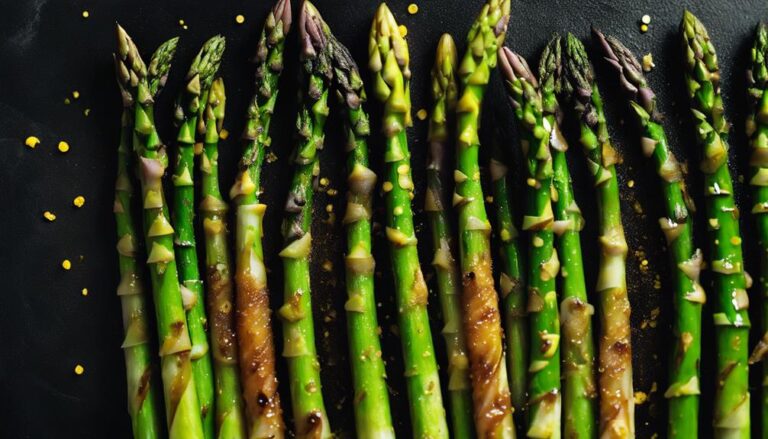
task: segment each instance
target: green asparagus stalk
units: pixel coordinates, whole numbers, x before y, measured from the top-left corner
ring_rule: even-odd
[[[539,68],[540,89],[544,121],[551,127],[549,142],[553,165],[553,194],[554,228],[557,249],[561,265],[560,272],[561,352],[563,375],[563,436],[569,438],[592,438],[596,436],[596,419],[595,406],[597,394],[594,366],[595,354],[591,319],[594,314],[594,308],[588,301],[584,272],[580,235],[584,222],[580,209],[576,203],[566,156],[568,145],[560,130],[562,116],[556,94],[557,80],[561,74],[561,41],[558,35],[551,39],[542,56]]]
[[[371,29],[369,43],[369,67],[373,74],[375,97],[384,104],[383,131],[386,138],[384,182],[382,186],[385,200],[386,220],[386,232],[395,282],[395,288],[409,402],[414,437],[448,438],[448,431],[427,309],[428,293],[419,262],[413,220],[411,202],[414,190],[406,130],[412,123],[411,115],[409,54],[407,43],[400,33],[394,17],[386,4],[382,3],[377,10]]]
[[[117,29],[118,50],[116,56],[118,79],[125,90],[129,90],[136,97],[134,120],[134,149],[139,158],[138,167],[141,185],[145,242],[148,253],[147,264],[149,268],[154,297],[166,410],[166,418],[170,439],[204,439],[204,433],[194,377],[192,373],[191,355],[192,345],[187,327],[185,312],[173,248],[173,230],[167,218],[167,205],[164,197],[161,178],[167,166],[168,158],[160,139],[154,123],[154,103],[152,91],[156,84],[148,82],[148,69],[141,58],[137,48],[125,31],[118,24]],[[149,65],[149,70],[158,69],[162,61]]]
[[[699,368],[701,348],[701,316],[705,295],[699,280],[702,258],[701,254],[693,245],[693,223],[688,211],[688,198],[680,165],[669,148],[662,122],[661,114],[657,111],[655,95],[648,85],[640,64],[631,51],[615,38],[593,30],[606,59],[619,76],[621,86],[628,98],[636,118],[642,129],[641,145],[645,156],[652,158],[661,182],[661,187],[665,202],[665,216],[659,220],[670,250],[670,257],[675,279],[674,303],[677,311],[674,320],[674,332],[676,340],[673,346],[670,365],[670,385],[664,396],[669,399],[668,436],[674,438],[698,438],[698,412],[700,388],[699,383]]]
[[[130,172],[133,129],[133,115],[135,111],[135,89],[118,81],[122,97],[123,107],[120,140],[118,148],[118,170],[115,188],[114,210],[118,240],[117,246],[120,276],[117,293],[121,301],[125,337],[122,346],[124,352],[127,379],[128,409],[131,419],[134,438],[150,439],[163,437],[162,418],[159,405],[158,379],[152,376],[152,360],[145,288],[146,282],[139,260],[140,254],[132,212],[134,189]],[[156,96],[164,85],[179,38],[174,38],[162,44],[151,58],[152,70],[148,72],[152,97]],[[116,73],[120,75],[121,63],[116,60]]]
[[[478,437],[515,437],[515,432],[503,344],[498,299],[493,280],[490,244],[491,227],[486,214],[481,184],[478,157],[480,148],[478,130],[482,101],[492,70],[496,65],[497,50],[504,38],[509,18],[510,0],[488,0],[468,33],[468,48],[459,66],[462,89],[457,106],[457,168],[454,173],[456,185],[453,203],[459,216],[460,255],[463,287],[462,302],[473,391],[475,424]]]
[[[271,322],[271,312],[262,244],[262,221],[267,206],[259,202],[262,164],[270,143],[269,128],[278,94],[278,80],[283,68],[284,43],[292,21],[290,0],[278,0],[268,16],[259,40],[256,55],[255,93],[248,107],[245,129],[242,136],[245,144],[238,175],[229,195],[236,208],[236,271],[235,276],[237,309],[236,324],[241,380],[248,421],[249,438],[256,439],[268,437],[280,439],[285,435],[275,364],[275,352]]]
[[[760,403],[762,438],[768,437],[768,362],[764,361],[768,348],[768,214],[768,168],[768,119],[768,28],[764,22],[757,26],[754,44],[751,54],[751,64],[748,77],[749,83],[748,93],[752,109],[751,113],[747,120],[747,133],[751,142],[752,153],[750,161],[751,171],[750,183],[753,187],[753,206],[752,210],[758,233],[758,244],[760,248],[760,274],[758,278],[758,290],[763,300],[762,317],[764,335],[756,347],[750,359],[750,364],[763,360],[762,381],[762,393]]]
[[[211,85],[205,109],[201,117],[204,124],[204,146],[199,164],[202,177],[202,198],[200,209],[205,239],[205,259],[207,290],[206,297],[210,323],[212,354],[214,365],[216,396],[215,400],[216,428],[218,438],[246,438],[246,427],[243,414],[242,392],[239,380],[239,372],[235,331],[234,291],[233,290],[226,219],[228,207],[221,194],[218,178],[218,147],[219,135],[223,122],[226,98],[223,80],[219,77]]]
[[[634,400],[632,380],[630,310],[626,284],[626,264],[627,246],[621,220],[619,192],[615,166],[619,161],[619,155],[611,144],[605,119],[602,100],[594,79],[594,72],[583,45],[574,35],[568,34],[565,43],[564,63],[561,80],[562,91],[572,106],[572,111],[579,121],[581,143],[597,194],[600,219],[600,266],[596,289],[599,299],[599,315],[602,329],[599,341],[600,437],[634,438]]]
[[[331,63],[332,51],[329,29],[320,18],[318,12],[310,2],[304,1],[300,18],[300,40],[302,44],[301,57],[306,88],[299,111],[297,126],[301,140],[292,157],[295,168],[285,207],[285,215],[282,227],[285,246],[280,255],[283,259],[285,285],[284,292],[285,304],[278,310],[283,322],[284,356],[287,360],[296,435],[300,438],[332,438],[321,390],[320,367],[316,351],[312,312],[310,280],[311,228],[314,190],[319,172],[319,151],[323,148],[325,122],[329,111],[327,104],[328,88],[333,75]]]
[[[371,252],[371,222],[372,194],[376,184],[376,174],[368,167],[369,163],[367,140],[370,133],[369,118],[363,107],[366,97],[363,83],[358,68],[347,48],[333,37],[333,53],[334,81],[338,99],[344,110],[347,145],[348,194],[346,211],[343,221],[347,231],[346,284],[348,299],[345,304],[354,390],[356,433],[362,439],[395,438],[390,409],[384,362],[381,353],[374,286],[374,274],[375,262]]]
[[[748,347],[749,327],[748,304],[737,209],[733,195],[733,186],[728,166],[728,138],[729,125],[725,119],[723,105],[719,87],[719,70],[714,47],[703,24],[690,11],[685,11],[680,28],[682,43],[685,81],[689,96],[699,144],[703,151],[700,168],[704,175],[706,212],[708,219],[709,256],[716,299],[714,318],[717,347],[717,365],[718,375],[714,417],[715,437],[750,438],[750,421],[748,379]]]
[[[432,264],[435,268],[437,288],[444,322],[442,333],[445,340],[448,363],[448,397],[453,437],[469,438],[474,436],[474,426],[466,342],[462,321],[460,297],[460,277],[455,257],[455,243],[450,221],[444,207],[448,204],[446,191],[449,186],[445,158],[446,150],[451,150],[451,127],[454,122],[458,88],[456,80],[457,54],[455,43],[449,34],[443,34],[437,46],[435,63],[432,69],[432,92],[434,104],[429,124],[429,140],[430,146],[427,167],[427,191],[425,201],[431,232],[434,257]]]
[[[205,123],[198,117],[206,103],[208,92],[219,66],[225,45],[225,39],[220,36],[214,36],[206,42],[193,61],[185,79],[186,85],[176,103],[174,118],[179,128],[177,138],[177,151],[174,174],[172,179],[174,191],[172,222],[176,232],[174,241],[178,258],[179,278],[184,296],[189,299],[185,305],[190,336],[193,346],[191,355],[201,413],[207,439],[215,437],[214,400],[214,382],[212,361],[208,341],[208,326],[205,307],[203,282],[200,277],[195,239],[194,220],[194,168],[196,133]]]
[[[538,89],[538,83],[524,58],[503,46],[499,51],[500,69],[505,81],[521,139],[521,144],[526,164],[526,205],[522,228],[529,235],[527,284],[530,333],[529,388],[529,419],[527,436],[531,438],[559,438],[561,433],[560,358],[560,327],[556,287],[556,277],[560,268],[558,255],[554,247],[553,214],[551,196],[552,192],[553,166],[549,143],[554,127],[544,120],[541,95]]]

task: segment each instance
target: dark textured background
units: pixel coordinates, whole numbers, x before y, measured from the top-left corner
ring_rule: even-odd
[[[147,57],[161,41],[178,34],[182,37],[171,79],[156,108],[163,137],[172,140],[171,103],[190,60],[205,39],[219,31],[229,39],[222,72],[227,84],[229,116],[224,125],[233,134],[222,148],[223,186],[229,187],[240,148],[237,141],[247,100],[253,91],[250,58],[271,0],[211,2],[198,1],[110,0],[0,0],[0,243],[0,335],[0,436],[4,438],[113,438],[129,436],[121,342],[120,304],[114,292],[117,279],[114,227],[111,210],[120,103],[112,72],[113,26],[116,19],[127,29]],[[506,43],[534,63],[551,31],[570,31],[586,37],[591,23],[620,38],[638,54],[652,52],[657,66],[649,78],[666,115],[669,139],[682,160],[697,160],[680,72],[677,24],[686,5],[708,25],[720,55],[727,112],[736,128],[732,137],[735,176],[744,173],[744,73],[752,32],[757,19],[768,16],[768,4],[756,0],[722,1],[606,0],[515,0]],[[650,394],[649,401],[637,407],[638,437],[664,436],[666,371],[671,305],[662,237],[655,224],[661,212],[653,170],[640,154],[634,126],[622,124],[627,114],[612,79],[598,62],[598,71],[614,139],[625,160],[620,169],[624,217],[630,246],[629,275],[636,389]],[[335,273],[317,272],[313,280],[319,337],[324,389],[332,424],[342,437],[353,437],[343,303],[341,229],[316,220],[316,266],[326,259],[334,261]],[[440,33],[450,31],[461,45],[482,0],[416,0],[421,10],[414,16],[405,12],[409,1],[396,0],[389,4],[398,20],[409,28],[408,40],[412,55],[414,111],[429,106],[428,72]],[[296,89],[296,58],[289,53],[273,130],[273,150],[281,159],[266,166],[266,251],[275,308],[282,302],[278,251],[280,213],[289,169],[286,157],[291,147]],[[369,24],[378,2],[318,0],[317,6],[335,33],[364,67]],[[395,416],[401,436],[408,437],[408,417],[397,336],[391,331],[393,308],[385,254],[379,250],[381,321]],[[579,197],[587,222],[584,237],[589,285],[595,285],[595,206],[579,152],[572,152],[572,166]],[[322,172],[343,195],[340,120],[330,118]],[[702,427],[708,433],[713,388],[711,308],[705,315]],[[418,205],[422,205],[426,123],[417,120],[411,133]],[[511,116],[495,74],[486,114],[497,113],[500,125],[511,125]],[[755,238],[749,238],[749,217],[744,217],[747,268],[755,271]],[[316,217],[326,218],[324,205],[332,201],[339,212],[343,196],[320,195]],[[652,15],[651,31],[643,35],[637,28],[644,13]],[[699,174],[693,164],[690,181],[700,206]],[[31,134],[43,140],[35,151],[25,148],[22,141]],[[67,140],[72,148],[66,156],[55,151],[58,140]],[[73,209],[71,201],[79,193],[87,197],[84,209]],[[41,212],[52,209],[59,217],[53,224],[43,221]],[[654,308],[662,311],[657,325],[647,325]],[[72,271],[63,271],[59,264],[64,257],[73,260]],[[85,374],[77,377],[72,371],[76,363],[84,364]],[[80,99],[64,105],[73,90],[80,91]],[[234,24],[235,14],[246,15],[245,25]],[[650,270],[639,270],[645,252]],[[423,249],[427,243],[426,230],[420,229]],[[380,151],[380,139],[373,140],[372,151]],[[659,274],[661,288],[654,288],[654,275]],[[512,151],[518,148],[512,139],[505,139]],[[84,286],[91,292],[86,298],[79,294]],[[190,29],[178,26],[183,18]],[[87,8],[91,18],[80,17]]]

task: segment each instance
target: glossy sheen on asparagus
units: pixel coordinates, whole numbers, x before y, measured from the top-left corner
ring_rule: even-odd
[[[750,164],[751,168],[750,181],[753,195],[751,212],[756,223],[760,253],[760,272],[758,276],[758,291],[763,301],[762,313],[763,323],[763,336],[750,358],[750,364],[763,360],[762,373],[762,392],[760,402],[762,437],[768,437],[768,365],[765,361],[765,357],[768,352],[768,214],[768,154],[768,28],[765,23],[760,23],[757,28],[751,55],[751,64],[748,76],[749,87],[748,94],[752,108],[746,127],[751,144],[751,153]]]
[[[580,139],[596,191],[600,217],[600,266],[596,289],[599,296],[599,313],[601,330],[599,345],[600,436],[604,438],[634,438],[634,400],[632,378],[630,322],[630,304],[628,299],[626,283],[626,264],[627,246],[621,219],[619,192],[615,166],[619,159],[619,155],[611,144],[604,115],[602,99],[595,83],[594,72],[583,45],[574,35],[568,33],[564,48],[564,61],[562,73],[562,91],[571,104],[574,115],[578,118],[580,129]]]
[[[699,283],[702,255],[693,245],[692,219],[688,210],[688,198],[680,165],[669,148],[662,122],[661,114],[657,111],[655,95],[648,85],[640,64],[630,50],[616,39],[593,30],[606,59],[618,75],[622,89],[626,93],[637,120],[642,128],[641,146],[645,155],[652,159],[660,179],[662,192],[665,202],[665,216],[659,220],[667,241],[675,280],[674,301],[676,312],[674,319],[674,333],[676,340],[672,349],[670,365],[670,385],[665,395],[669,400],[668,436],[674,438],[689,438],[698,437],[698,411],[700,390],[699,383],[699,365],[701,357],[701,316],[703,304],[706,300],[704,290]]]
[[[714,417],[715,437],[750,438],[750,423],[748,377],[748,340],[750,323],[747,309],[749,304],[743,261],[737,209],[733,195],[733,186],[728,166],[728,146],[727,141],[729,125],[726,121],[719,86],[719,70],[715,50],[703,25],[692,13],[685,11],[680,29],[685,81],[694,118],[696,137],[702,151],[701,170],[704,174],[706,215],[708,222],[709,259],[714,283],[715,309],[714,320],[717,343],[717,362],[718,374]]]
[[[376,174],[368,167],[369,163],[367,140],[370,134],[369,118],[362,105],[366,99],[364,85],[357,66],[347,48],[333,37],[333,53],[334,83],[338,100],[344,109],[346,137],[348,184],[347,205],[343,222],[346,226],[347,250],[345,265],[348,300],[345,304],[354,390],[354,405],[357,437],[364,439],[395,437],[390,410],[385,368],[381,347],[374,289],[374,276],[375,262],[371,253],[371,220],[372,196],[376,183]]]
[[[185,312],[173,248],[173,230],[167,218],[167,209],[161,179],[167,166],[168,158],[160,139],[154,123],[154,103],[152,91],[156,84],[148,81],[148,69],[142,60],[136,46],[124,30],[117,25],[117,52],[115,56],[119,82],[135,96],[134,131],[134,150],[138,157],[138,172],[141,185],[145,243],[148,253],[147,263],[151,277],[155,305],[168,431],[170,439],[203,439],[204,433],[190,357],[192,346],[187,328]],[[161,63],[170,61],[166,56],[160,56],[157,64],[150,65],[150,69],[159,69]]]
[[[520,235],[516,225],[517,213],[513,206],[514,202],[508,166],[506,162],[500,133],[495,133],[490,164],[491,187],[494,228],[498,241],[499,253],[498,269],[499,273],[498,286],[502,299],[502,312],[504,320],[507,365],[509,377],[511,399],[516,426],[524,426],[527,407],[528,359],[528,322],[526,306],[524,259],[520,246]]]
[[[133,121],[135,110],[135,89],[118,80],[123,104],[120,140],[118,148],[118,168],[115,189],[114,211],[118,241],[117,246],[120,276],[117,293],[121,301],[125,337],[122,346],[125,357],[128,403],[128,410],[131,418],[133,436],[137,438],[150,439],[163,437],[162,414],[159,401],[159,377],[151,375],[154,356],[151,351],[150,338],[150,325],[146,302],[147,292],[143,269],[139,259],[142,255],[132,214],[134,188],[131,175],[132,155]],[[179,38],[173,38],[160,46],[153,56],[151,64],[154,68],[148,72],[151,92],[153,99],[165,82]],[[116,60],[116,74],[121,75],[121,63]]]
[[[283,322],[284,356],[288,364],[288,373],[296,436],[300,438],[330,438],[332,435],[321,392],[320,367],[316,351],[311,300],[310,276],[311,232],[314,188],[319,174],[319,151],[323,148],[325,122],[329,111],[327,104],[328,90],[333,73],[331,64],[332,48],[329,30],[312,4],[306,1],[303,5],[300,19],[301,61],[303,72],[302,86],[306,87],[302,97],[297,124],[300,140],[292,156],[294,171],[285,207],[285,215],[282,227],[285,246],[279,255],[283,258],[284,278],[284,305],[278,310]]]
[[[278,80],[283,69],[285,38],[289,31],[292,19],[290,0],[279,0],[268,15],[257,46],[256,59],[255,92],[248,107],[245,128],[243,133],[244,149],[238,175],[229,195],[236,208],[236,263],[235,274],[237,310],[236,327],[243,397],[245,401],[249,435],[250,439],[260,439],[266,437],[281,439],[285,434],[277,380],[269,295],[262,243],[263,227],[263,217],[267,206],[259,203],[259,196],[262,190],[261,179],[262,164],[270,143],[269,128],[278,94]]]
[[[445,208],[448,202],[447,191],[450,186],[448,170],[445,166],[446,151],[452,151],[452,125],[455,121],[455,110],[457,99],[457,84],[456,80],[457,54],[454,42],[449,34],[443,34],[437,46],[435,62],[431,72],[433,107],[429,123],[429,154],[427,162],[427,189],[424,208],[428,215],[434,254],[432,264],[435,268],[437,291],[444,323],[442,334],[446,343],[449,412],[453,437],[472,438],[475,432],[472,411],[472,400],[466,344],[460,302],[460,276],[456,260],[455,241],[450,221]]]
[[[215,402],[215,413],[217,438],[246,438],[246,424],[244,419],[242,393],[239,378],[235,325],[234,292],[227,231],[226,215],[228,208],[221,195],[218,178],[218,141],[224,118],[226,97],[223,80],[219,77],[212,84],[204,111],[201,116],[204,128],[204,144],[199,166],[202,177],[202,199],[200,209],[205,240],[206,298],[208,313],[210,317],[211,345],[214,364],[216,397]]]
[[[382,2],[377,11],[371,29],[369,43],[369,67],[373,75],[373,90],[377,99],[384,104],[383,129],[386,140],[384,181],[382,187],[384,193],[386,216],[386,230],[395,284],[396,298],[411,416],[414,437],[448,438],[448,431],[438,372],[427,311],[428,292],[419,263],[411,204],[414,187],[412,178],[406,129],[411,125],[410,75],[408,47],[390,10]]]
[[[547,45],[541,58],[539,68],[540,89],[544,119],[551,128],[549,142],[553,165],[553,203],[555,242],[561,265],[559,286],[561,330],[561,349],[563,384],[563,437],[575,439],[595,437],[597,428],[596,409],[597,388],[594,369],[595,357],[592,324],[594,308],[588,301],[584,272],[580,235],[584,222],[580,209],[576,202],[566,156],[568,145],[560,130],[562,116],[556,94],[558,79],[561,75],[562,46],[560,36],[554,36]]]
[[[208,341],[208,320],[206,316],[203,286],[199,271],[194,226],[194,199],[195,195],[194,182],[194,169],[196,134],[204,124],[199,116],[206,103],[209,89],[220,64],[226,42],[222,36],[215,36],[207,41],[194,59],[185,79],[185,87],[177,101],[175,111],[175,121],[179,128],[177,139],[177,153],[173,178],[174,193],[172,219],[176,233],[174,242],[178,259],[179,277],[183,293],[186,298],[187,322],[193,347],[191,354],[198,396],[206,437],[211,438],[215,437],[214,402],[214,384],[212,364]]]
[[[529,397],[529,407],[527,436],[533,438],[559,438],[561,433],[560,358],[560,327],[556,286],[556,278],[560,268],[558,256],[554,247],[553,216],[551,197],[552,191],[553,166],[549,143],[553,128],[543,117],[541,96],[538,89],[538,83],[524,58],[505,47],[499,49],[500,70],[504,78],[521,139],[520,143],[525,157],[526,183],[526,201],[522,227],[528,234],[528,290],[527,308],[530,326]]]
[[[489,0],[470,29],[467,39],[468,48],[458,68],[462,89],[457,106],[457,168],[454,173],[456,187],[453,201],[459,218],[460,253],[463,285],[462,302],[471,372],[476,430],[479,437],[514,437],[515,433],[502,337],[501,321],[492,272],[490,241],[491,226],[487,218],[481,184],[478,157],[480,149],[478,131],[483,95],[497,60],[497,50],[506,32],[510,8],[510,0]]]

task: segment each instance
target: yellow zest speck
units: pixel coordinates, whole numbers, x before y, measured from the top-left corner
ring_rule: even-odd
[[[333,212],[333,205],[331,204],[327,204],[325,208],[326,212],[331,213],[329,212]]]
[[[634,395],[635,404],[640,405],[641,405],[646,402],[646,401],[648,397],[646,393],[641,391],[637,391]]]
[[[91,109],[89,108],[85,108],[83,112],[84,116],[88,117],[91,111]]]
[[[188,28],[188,25],[184,25],[183,28],[185,30],[189,29]]]
[[[382,189],[384,192],[388,192],[392,190],[393,189],[393,185],[391,182],[387,181],[383,183],[382,188]]]
[[[86,296],[90,293],[89,292],[87,288],[83,288],[81,291],[82,296]]]
[[[78,196],[73,199],[73,205],[78,208],[82,207],[83,206],[85,202],[85,198],[82,196]]]
[[[640,27],[640,31],[643,33],[645,33],[647,32],[649,28],[647,24],[642,24]]]
[[[648,261],[647,259],[643,259],[641,262],[642,267],[643,266],[647,266],[649,262]]]
[[[89,18],[90,14],[88,10],[83,10],[82,13],[82,17],[85,18]]]
[[[25,145],[30,148],[33,149],[40,143],[40,139],[38,137],[34,136],[28,136],[25,141]]]
[[[642,16],[641,21],[644,24],[648,25],[651,23],[651,19],[650,15],[646,14]]]
[[[333,188],[329,189],[328,188],[327,195],[332,197],[337,195],[338,194],[338,190],[336,189],[331,189]]]
[[[627,182],[627,186],[630,188],[634,187],[635,183],[634,180],[630,180]]]
[[[229,131],[223,128],[219,134],[219,136],[221,140],[225,140],[227,139],[229,135]]]
[[[65,105],[69,105],[71,102],[69,98],[68,97],[64,99],[64,103]]]
[[[185,24],[185,20],[181,19],[178,22],[180,26],[184,26]]]
[[[325,187],[329,185],[329,179],[325,177],[322,177],[319,182],[321,186]]]
[[[238,14],[235,18],[235,22],[238,24],[242,24],[245,22],[245,18],[244,15],[240,14]]]
[[[413,15],[417,13],[419,9],[418,5],[414,3],[413,3],[409,5],[407,9],[409,14]]]
[[[408,30],[406,26],[404,25],[399,25],[398,29],[401,36],[402,37],[403,37],[407,36]]]
[[[61,263],[61,267],[65,270],[70,270],[72,265],[70,260],[66,259],[64,259]]]
[[[79,99],[80,95],[79,91],[75,90],[72,93],[72,97],[75,99]]]
[[[49,211],[45,211],[43,214],[43,216],[47,221],[52,222],[56,220],[56,215],[53,213]]]
[[[649,54],[644,55],[642,59],[642,65],[643,71],[648,72],[650,72],[655,66],[655,62],[654,64],[652,53],[647,53]]]
[[[68,143],[65,141],[60,141],[58,145],[58,149],[61,153],[65,153],[69,151],[70,147]]]
[[[417,114],[416,114],[418,119],[423,121],[424,120],[427,118],[428,114],[427,110],[422,108],[423,109],[418,110]]]
[[[74,369],[74,373],[79,376],[79,375],[83,375],[83,374],[85,370],[83,366],[79,364],[77,364]]]
[[[731,244],[736,245],[740,245],[742,241],[740,237],[736,236],[732,236],[730,240]]]

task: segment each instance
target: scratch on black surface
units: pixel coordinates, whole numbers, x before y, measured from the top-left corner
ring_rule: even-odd
[[[5,46],[10,46],[19,51],[24,50],[37,35],[40,26],[41,12],[42,7],[47,3],[47,0],[33,0],[27,4],[29,7],[28,11],[25,15],[31,16],[25,25],[21,27],[18,31],[8,39],[9,44]],[[25,2],[21,2],[19,5],[23,4]]]

